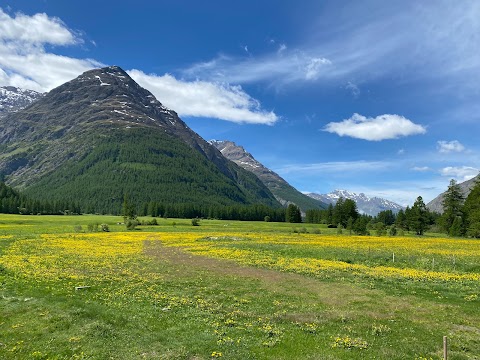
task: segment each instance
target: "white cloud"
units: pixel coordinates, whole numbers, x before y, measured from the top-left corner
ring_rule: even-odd
[[[174,76],[167,74],[160,76],[146,74],[139,70],[128,70],[130,76],[142,86],[149,90],[165,105],[175,110],[182,116],[208,117],[226,120],[238,123],[265,124],[272,125],[279,119],[273,111],[268,111],[262,110],[260,103],[244,92],[240,86],[223,85],[204,81],[197,81],[189,82],[176,79]]]
[[[83,72],[92,68],[102,66],[100,62],[90,59],[79,59],[62,56],[45,51],[45,45],[69,45],[83,43],[60,19],[49,17],[45,14],[37,14],[30,16],[18,13],[13,18],[0,9],[0,84],[16,86],[35,90],[43,92],[48,91],[77,76]]]
[[[83,41],[76,37],[66,26],[61,20],[55,17],[50,17],[43,13],[39,13],[32,16],[28,16],[21,13],[15,14],[15,17],[11,17],[0,8],[0,40],[8,42],[12,41],[21,42],[28,44],[39,44],[68,45]]]
[[[320,75],[322,69],[324,65],[330,65],[331,61],[325,58],[311,58],[306,66],[305,75],[305,79],[310,80],[317,80]]]
[[[287,47],[286,44],[282,44],[284,43],[280,44],[279,49],[278,47],[277,53],[281,53],[285,51],[286,49],[287,51]]]
[[[447,176],[455,178],[457,180],[462,182],[471,179],[479,174],[479,169],[477,168],[465,166],[462,166],[458,167],[446,167],[440,170],[440,174],[443,176]]]
[[[338,122],[331,122],[327,124],[323,130],[331,133],[335,133],[340,136],[346,136],[371,141],[379,141],[387,139],[395,139],[400,137],[418,134],[425,134],[426,128],[420,125],[416,124],[402,116],[387,114],[381,115],[374,118],[368,118],[356,113],[351,118]]]
[[[319,173],[323,174],[328,173],[337,173],[349,175],[353,173],[377,171],[389,168],[392,164],[388,162],[380,161],[362,161],[338,162],[313,163],[311,164],[296,164],[288,165],[275,169],[274,171],[282,175],[292,173],[296,174],[301,173],[306,173],[310,175],[314,173]]]
[[[185,77],[195,79],[200,79],[217,82],[236,83],[241,84],[262,81],[277,83],[311,82],[323,78],[329,78],[331,73],[330,71],[333,65],[331,60],[325,57],[296,50],[290,50],[286,48],[281,51],[277,51],[258,57],[249,57],[237,58],[224,55],[221,55],[216,58],[206,62],[197,63],[186,69],[182,72]]]
[[[351,91],[351,93],[354,98],[358,98],[359,94],[360,96],[360,91],[359,87],[355,84],[349,81],[345,87],[346,89]]]
[[[461,152],[465,150],[465,148],[459,141],[455,140],[449,142],[447,141],[438,141],[437,143],[437,147],[440,153]]]
[[[416,166],[412,168],[411,169],[411,170],[419,172],[424,172],[431,171],[431,168],[427,166],[420,167]]]

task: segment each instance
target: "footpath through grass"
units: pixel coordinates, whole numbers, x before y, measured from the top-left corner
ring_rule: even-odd
[[[480,359],[480,241],[463,239],[336,236],[318,225],[299,225],[300,233],[290,224],[213,221],[202,220],[199,227],[192,227],[190,220],[159,219],[159,225],[126,232],[118,217],[86,216],[71,217],[23,216],[0,215],[0,359],[401,359],[442,359],[442,336],[449,336],[449,359]],[[108,223],[111,233],[87,232],[93,223]]]

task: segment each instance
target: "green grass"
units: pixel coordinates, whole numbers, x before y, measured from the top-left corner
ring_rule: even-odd
[[[178,232],[178,238],[193,232],[200,238],[227,232],[247,236],[282,235],[301,240],[304,235],[292,232],[304,227],[308,233],[335,234],[337,229],[327,229],[322,225],[202,220],[199,227],[192,227],[190,219],[157,219],[159,226],[146,226],[130,232],[131,236],[141,236],[149,231],[157,233],[145,242],[142,254],[115,258],[106,263],[92,264],[89,254],[73,249],[71,257],[59,257],[51,266],[66,270],[54,276],[26,275],[4,264],[18,244],[29,250],[19,254],[26,267],[39,256],[46,262],[57,251],[46,245],[41,234],[57,234],[73,243],[83,235],[73,229],[87,233],[88,224],[108,223],[113,236],[126,230],[120,217],[91,215],[75,216],[34,216],[0,215],[0,359],[211,359],[220,354],[228,359],[441,359],[442,335],[449,335],[451,360],[479,359],[480,347],[479,282],[457,283],[374,278],[345,272],[334,272],[318,277],[270,269],[266,266],[246,266],[235,261],[196,255],[188,250],[162,242],[162,236]],[[345,248],[223,240],[213,244],[213,248],[232,248],[290,258],[341,259],[360,264],[388,265],[391,253],[386,249],[375,253]],[[457,258],[456,272],[480,272],[465,265],[467,260],[479,264],[478,256]],[[400,253],[397,265],[422,269],[423,264],[405,254],[404,264]],[[82,285],[90,279],[91,288],[76,291],[73,286]],[[92,237],[89,244],[101,246],[103,240]]]

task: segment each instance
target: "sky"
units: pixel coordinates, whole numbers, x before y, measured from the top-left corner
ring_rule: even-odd
[[[153,93],[164,105],[176,111],[188,125],[205,139],[230,140],[242,146],[258,160],[302,192],[327,193],[337,188],[382,197],[409,206],[421,195],[426,203],[446,189],[450,180],[465,181],[478,174],[480,165],[480,2],[475,0],[398,1],[246,0],[235,2],[217,0],[129,1],[0,0],[0,86],[10,85],[46,92],[92,68],[114,65],[122,67],[133,79]]]

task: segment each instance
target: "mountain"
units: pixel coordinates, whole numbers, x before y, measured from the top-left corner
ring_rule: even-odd
[[[7,115],[0,119],[0,173],[8,184],[17,188],[27,195],[42,201],[78,201],[88,210],[115,213],[119,210],[125,193],[137,203],[157,202],[181,204],[216,205],[261,204],[276,207],[281,207],[271,193],[259,179],[227,159],[215,148],[190,129],[174,111],[164,106],[148,91],[140,86],[119,67],[113,66],[87,71],[75,79],[57,87],[23,110]]]
[[[440,194],[426,205],[428,209],[434,212],[441,213],[439,214],[443,213],[443,204],[442,206],[443,199],[445,192],[441,194]],[[465,199],[471,191],[475,184],[475,180],[480,180],[480,175],[477,175],[476,177],[466,181],[458,184],[464,197]]]
[[[23,89],[11,86],[0,87],[0,117],[5,115],[9,113],[15,112],[24,108],[31,104],[35,101],[39,99],[42,95],[41,93],[31,90]]]
[[[340,197],[343,197],[345,199],[350,199],[355,201],[359,212],[362,213],[373,216],[375,216],[380,212],[386,210],[391,210],[395,213],[404,208],[400,205],[388,200],[382,198],[374,197],[370,197],[362,193],[358,194],[350,192],[346,190],[334,190],[333,192],[326,194],[319,194],[311,193],[307,194],[308,196],[323,202],[330,204],[335,204]]]
[[[290,203],[296,204],[304,212],[309,209],[323,209],[327,207],[325,203],[311,198],[298,191],[290,185],[282,178],[277,174],[260,163],[249,153],[241,146],[236,145],[233,141],[222,141],[212,140],[208,142],[213,145],[228,159],[234,162],[246,170],[256,175],[267,187],[275,196],[275,197],[281,204],[286,205]]]

